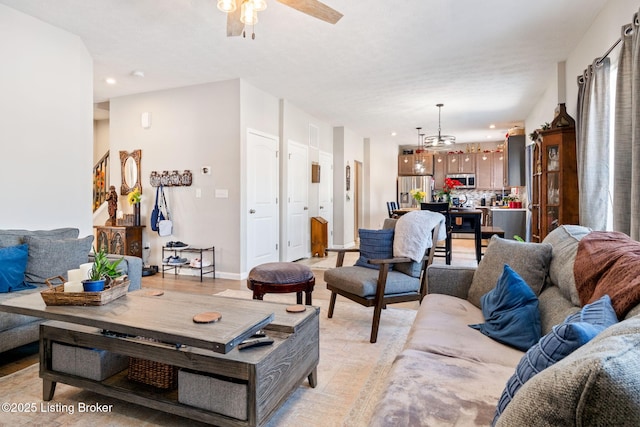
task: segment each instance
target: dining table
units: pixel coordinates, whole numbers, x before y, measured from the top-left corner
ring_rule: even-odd
[[[477,262],[481,262],[482,252],[482,241],[481,236],[482,218],[483,214],[482,210],[471,207],[451,207],[448,212],[450,217],[451,225],[451,233],[447,233],[447,244],[451,247],[452,233],[461,234],[473,234],[475,242],[475,249]],[[394,216],[399,217],[411,211],[420,210],[419,208],[412,207],[408,208],[400,208],[393,211]]]

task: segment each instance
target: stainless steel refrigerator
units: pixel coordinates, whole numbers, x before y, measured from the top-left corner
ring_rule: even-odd
[[[425,191],[427,195],[424,201],[427,202],[431,201],[431,197],[434,189],[434,181],[432,176],[399,176],[397,179],[397,200],[400,208],[419,207],[416,202],[410,194],[410,190],[415,189],[419,189]]]

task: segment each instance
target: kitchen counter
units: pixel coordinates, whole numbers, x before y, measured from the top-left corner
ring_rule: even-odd
[[[505,231],[505,239],[513,239],[515,235],[525,238],[526,236],[526,208],[507,208],[491,207],[492,225],[501,228]]]

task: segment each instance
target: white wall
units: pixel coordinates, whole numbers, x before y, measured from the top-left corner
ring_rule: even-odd
[[[293,141],[308,147],[308,165],[309,177],[311,176],[311,162],[319,162],[319,151],[333,152],[333,131],[330,124],[314,117],[299,108],[287,100],[280,100],[280,137],[281,143],[280,152],[284,154],[280,157],[281,185],[280,201],[286,201],[288,194],[288,182],[289,176],[287,168],[287,157],[289,141]],[[284,244],[289,240],[289,234],[287,217],[288,213],[288,203],[281,203],[280,208],[281,219],[280,224],[280,247],[284,250],[281,254],[281,259],[288,259],[286,252],[288,245]],[[309,179],[308,186],[308,214],[309,218],[319,215],[319,183],[311,183]],[[310,142],[310,125],[316,126],[318,130],[318,147],[311,147]],[[310,223],[306,233],[310,234]],[[309,246],[307,256],[310,256],[310,246]],[[329,230],[334,226],[330,223]]]
[[[567,111],[575,120],[577,109],[577,95],[578,91],[577,78],[594,59],[604,54],[614,42],[620,38],[622,26],[631,22],[634,13],[638,11],[639,5],[637,0],[610,0],[597,17],[587,32],[566,60],[566,105]],[[543,96],[526,119],[526,130],[528,134],[545,122],[552,122],[554,111],[558,103],[557,92],[557,77],[554,73],[550,78],[549,87]]]
[[[110,182],[120,189],[120,184],[119,151],[142,150],[141,168],[143,195],[141,210],[145,230],[142,239],[151,246],[149,262],[156,265],[161,264],[161,248],[164,243],[178,240],[200,247],[216,246],[216,269],[219,277],[235,276],[240,272],[240,239],[241,173],[240,80],[233,80],[114,98],[110,103],[110,129],[112,165]],[[192,170],[193,182],[191,187],[174,187],[165,189],[174,225],[173,236],[161,237],[150,229],[149,218],[155,202],[155,188],[150,185],[149,178],[151,171]],[[142,112],[151,112],[151,128],[141,128],[140,119]],[[126,213],[133,213],[124,196],[119,196],[119,207]],[[215,189],[227,189],[229,198],[215,198]],[[200,170],[204,165],[211,168],[211,175],[203,175]],[[201,197],[196,197],[196,190],[201,190]]]
[[[111,157],[119,160],[119,150],[142,149],[141,171],[142,175],[143,197],[141,211],[146,228],[143,240],[151,246],[149,262],[156,265],[161,263],[161,247],[166,242],[179,240],[198,247],[216,246],[216,277],[239,279],[246,276],[246,209],[245,158],[247,129],[252,129],[278,137],[278,99],[238,79],[228,81],[198,85],[134,95],[112,99],[110,106]],[[155,188],[150,186],[149,175],[153,171],[192,170],[193,186],[165,188],[174,225],[173,236],[160,237],[150,229],[149,218],[155,202]],[[121,182],[119,166],[113,161],[111,177],[112,183],[118,189]],[[143,129],[140,124],[141,112],[151,112],[151,128]],[[119,197],[119,206],[126,213],[133,212],[124,195]],[[215,198],[215,190],[228,190],[228,198]],[[203,166],[211,167],[211,175],[205,175],[200,172]],[[202,196],[195,196],[198,189]]]
[[[396,188],[398,145],[389,141],[371,140],[365,140],[365,175],[364,180],[367,185],[366,190],[367,196],[366,200],[367,210],[365,218],[365,227],[372,229],[381,229],[385,218],[388,218],[388,212],[386,206],[386,202],[396,200]]]
[[[333,138],[334,168],[333,178],[334,186],[334,243],[335,247],[347,248],[355,245],[354,232],[354,208],[355,170],[354,161],[364,162],[364,139],[353,131],[342,126],[334,127]],[[351,169],[351,189],[346,192],[346,167],[348,163]],[[366,218],[368,214],[367,208],[365,206],[362,214]],[[362,166],[366,168],[366,164]]]
[[[0,4],[0,26],[3,35],[0,39],[0,137],[0,187],[3,209],[0,221],[0,228],[49,229],[59,227],[78,227],[81,236],[92,234],[92,139],[93,131],[92,86],[93,78],[92,61],[82,41],[76,36]]]
[[[93,124],[94,132],[93,161],[93,166],[110,150],[110,143],[109,128],[110,124],[108,119],[101,120],[94,120]],[[116,166],[119,165],[119,158],[110,158],[111,163],[113,161]]]

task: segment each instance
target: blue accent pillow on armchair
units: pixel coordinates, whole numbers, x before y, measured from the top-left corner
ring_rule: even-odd
[[[28,244],[23,244],[4,248],[0,248],[0,292],[3,293],[33,288],[36,287],[25,283],[25,273],[28,257]]]
[[[354,265],[375,269],[379,269],[378,265],[368,263],[368,259],[386,259],[393,258],[393,245],[394,229],[371,230],[363,229],[359,229],[360,247],[360,256]]]
[[[498,280],[496,287],[481,297],[481,309],[486,322],[481,324],[468,325],[477,330],[497,341],[523,351],[527,351],[532,346],[537,343],[541,336],[541,324],[538,306],[538,298],[526,282],[513,270],[505,264],[501,275]]]

